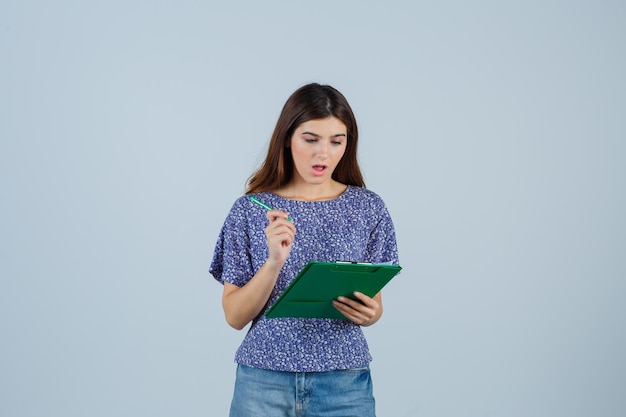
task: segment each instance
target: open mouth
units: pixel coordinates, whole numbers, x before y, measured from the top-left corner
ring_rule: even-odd
[[[325,165],[319,164],[315,164],[317,165],[313,165],[312,169],[313,167],[314,172],[318,173],[322,173],[326,170],[327,166]]]

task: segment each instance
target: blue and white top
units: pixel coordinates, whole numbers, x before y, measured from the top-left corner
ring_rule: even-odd
[[[264,309],[254,320],[235,356],[235,362],[252,367],[279,371],[302,372],[317,372],[366,366],[371,360],[369,349],[360,326],[345,320],[298,318],[268,318],[263,315],[308,261],[349,261],[398,264],[397,244],[392,220],[382,199],[372,191],[357,186],[349,186],[343,194],[332,200],[312,202],[285,199],[269,192],[255,194],[257,198],[274,208],[288,212],[296,228],[295,240],[288,258],[280,272],[274,289]],[[241,287],[249,281],[265,262],[269,254],[264,230],[268,223],[265,210],[254,204],[244,195],[233,204],[219,235],[209,272],[221,283],[227,282]]]

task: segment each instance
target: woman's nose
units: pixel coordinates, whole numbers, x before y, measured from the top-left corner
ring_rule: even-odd
[[[328,158],[328,148],[329,144],[324,141],[319,141],[318,144],[319,144],[318,151],[318,155],[320,159],[324,160]]]

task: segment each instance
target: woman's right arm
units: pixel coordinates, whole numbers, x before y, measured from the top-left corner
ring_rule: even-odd
[[[245,285],[241,287],[225,282],[222,303],[227,323],[238,331],[242,329],[259,314],[267,302],[275,285],[280,271],[290,253],[295,234],[295,228],[292,222],[286,220],[287,213],[276,210],[271,210],[267,212],[269,223],[265,231],[269,252],[269,256],[265,263]]]

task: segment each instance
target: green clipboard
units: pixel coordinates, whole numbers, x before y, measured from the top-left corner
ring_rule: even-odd
[[[326,318],[348,320],[332,305],[332,301],[339,296],[354,298],[353,291],[359,291],[373,298],[401,269],[400,266],[384,264],[370,264],[345,262],[309,262],[299,273],[281,295],[271,306],[264,315],[269,318],[297,317],[302,318]]]

